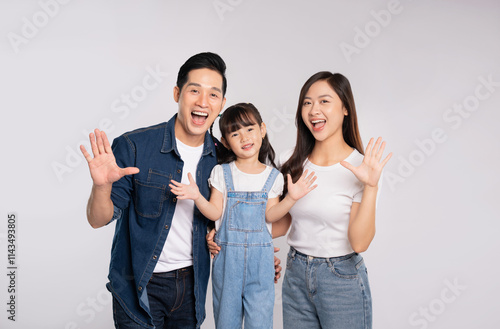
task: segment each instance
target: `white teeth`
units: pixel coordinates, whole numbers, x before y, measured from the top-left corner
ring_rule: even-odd
[[[318,123],[327,121],[325,120],[313,120],[315,121],[311,121],[311,123],[315,124]]]
[[[208,113],[201,112],[195,111],[194,111],[191,113],[199,116],[201,116],[208,117]]]

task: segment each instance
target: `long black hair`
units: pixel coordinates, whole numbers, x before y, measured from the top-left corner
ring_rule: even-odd
[[[290,174],[293,182],[296,182],[303,172],[305,159],[312,153],[316,140],[302,119],[302,108],[306,94],[314,83],[318,81],[326,81],[339,97],[343,105],[347,111],[347,115],[343,117],[342,132],[344,140],[349,146],[356,149],[359,153],[364,154],[362,142],[359,132],[355,104],[351,86],[347,78],[341,74],[322,71],[311,76],[305,83],[301,89],[298,104],[296,115],[297,136],[296,145],[292,155],[283,165],[281,169],[283,175]],[[287,181],[285,178],[285,184],[283,196],[287,193]]]
[[[219,122],[219,126],[222,137],[226,139],[229,134],[241,128],[257,124],[260,127],[263,121],[259,112],[253,104],[249,103],[238,103],[227,108],[222,114]],[[261,163],[271,165],[276,168],[275,161],[275,152],[270,143],[267,135],[267,133],[263,139],[258,158]],[[231,151],[221,145],[217,153],[219,164],[228,163],[236,160],[236,155]]]

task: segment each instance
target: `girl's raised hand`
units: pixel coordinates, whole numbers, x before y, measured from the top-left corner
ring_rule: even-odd
[[[292,200],[296,201],[304,196],[317,187],[317,185],[312,185],[316,179],[315,172],[311,172],[307,177],[308,171],[307,168],[295,184],[292,181],[290,174],[287,174],[288,193],[287,194]]]
[[[188,199],[195,200],[195,201],[199,198],[201,194],[200,195],[199,189],[195,181],[190,173],[188,173],[188,179],[190,183],[189,185],[183,184],[173,180],[172,179],[169,185],[173,194],[177,195],[177,199],[181,200]]]
[[[382,156],[385,148],[385,140],[383,143],[381,137],[379,137],[373,146],[375,140],[372,138],[367,146],[362,164],[360,166],[356,167],[345,161],[341,161],[340,164],[351,171],[363,184],[373,187],[377,186],[383,168],[392,156],[392,152],[387,155],[385,159],[381,161]]]

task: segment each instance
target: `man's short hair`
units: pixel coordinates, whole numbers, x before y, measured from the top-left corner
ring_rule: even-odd
[[[189,58],[181,67],[178,74],[177,81],[177,86],[181,92],[183,87],[186,83],[188,78],[188,73],[192,70],[205,68],[213,70],[219,73],[223,77],[222,90],[223,96],[225,95],[227,86],[227,82],[225,74],[226,68],[225,62],[223,60],[220,56],[214,53],[208,52],[204,52],[195,55]]]

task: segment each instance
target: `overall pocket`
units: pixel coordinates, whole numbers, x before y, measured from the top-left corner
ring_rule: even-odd
[[[231,207],[229,213],[229,218],[228,222],[229,226],[229,230],[245,232],[262,232],[264,227],[265,206],[265,202],[263,201],[247,202],[249,201],[238,201],[233,205]]]
[[[140,216],[147,218],[156,218],[160,216],[162,209],[163,201],[165,200],[166,190],[166,185],[158,183],[150,182],[143,182],[136,179],[135,182],[135,192],[134,199],[136,211]]]

